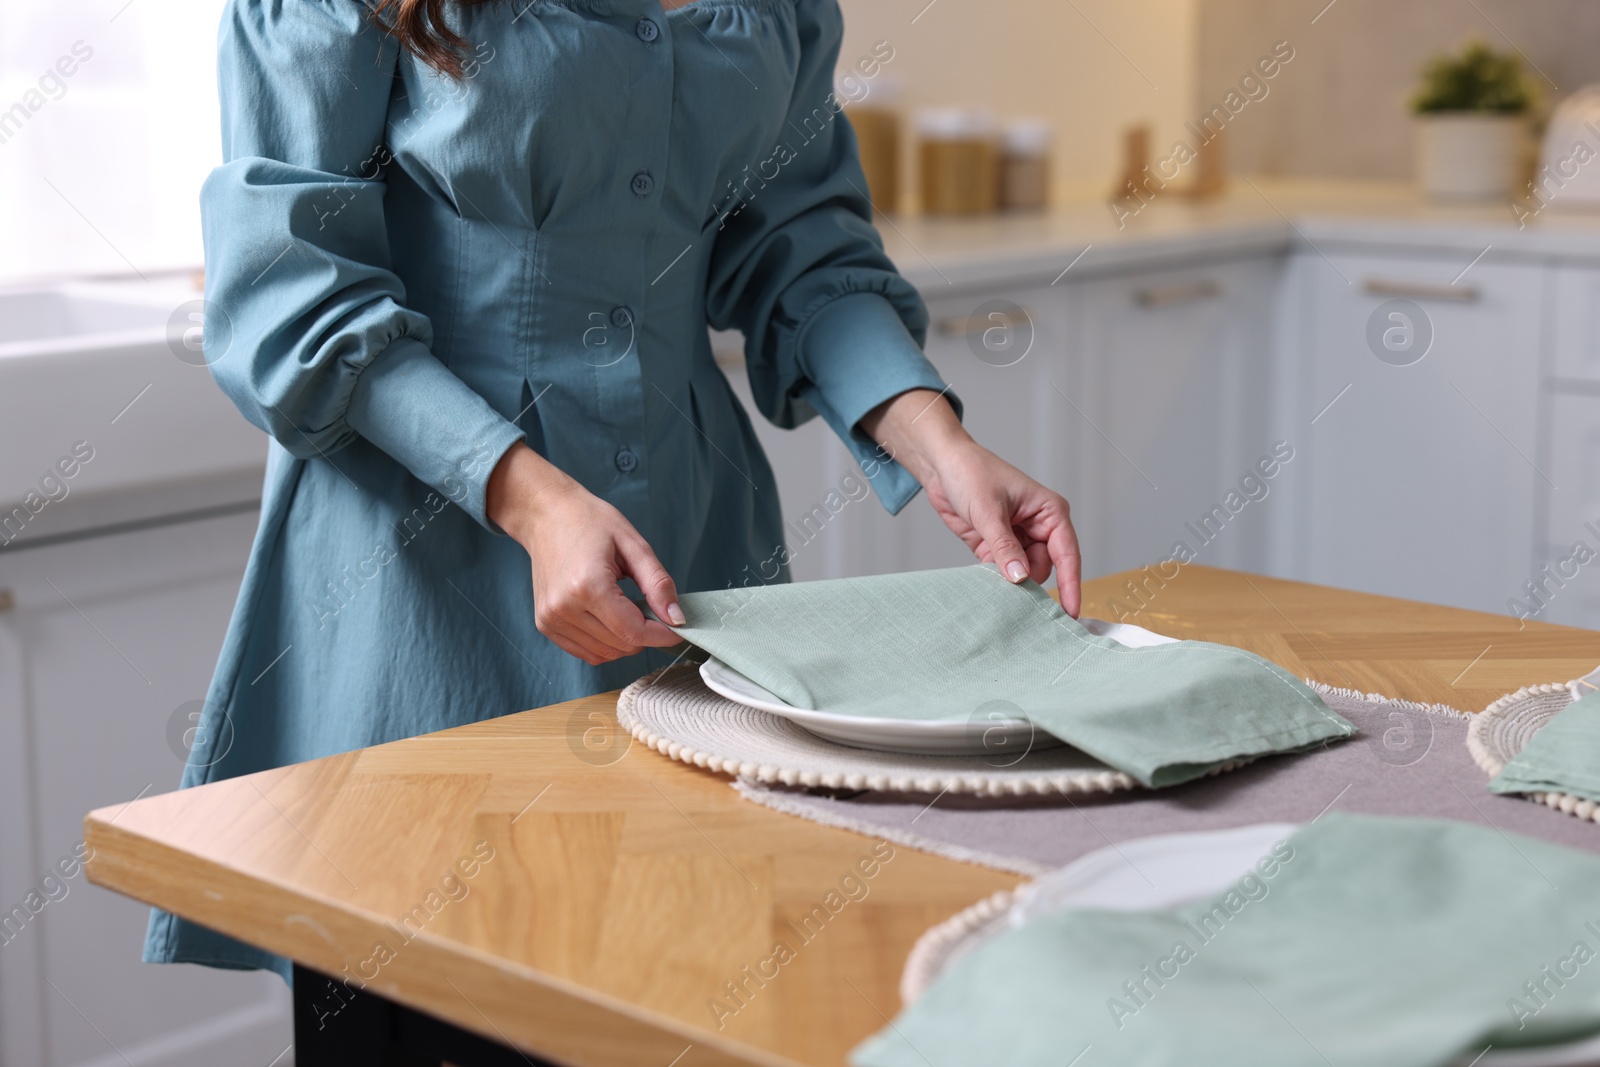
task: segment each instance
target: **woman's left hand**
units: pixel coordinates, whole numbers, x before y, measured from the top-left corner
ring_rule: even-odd
[[[941,394],[919,389],[903,393],[874,409],[862,421],[862,428],[923,484],[931,504],[948,527],[968,545],[978,559],[995,564],[1013,583],[1029,577],[1042,584],[1054,568],[1062,607],[1074,618],[1079,614],[1081,560],[1067,500],[976,443],[961,426],[952,407]]]

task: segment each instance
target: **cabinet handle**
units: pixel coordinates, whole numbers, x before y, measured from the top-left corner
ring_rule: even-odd
[[[1004,323],[998,322],[990,316],[1007,313],[996,311],[987,316],[949,316],[935,320],[934,329],[939,336],[955,338],[973,336],[1000,325],[1016,326],[1032,322],[1034,318],[1028,309],[1020,306],[1013,312],[1008,314]]]
[[[1363,284],[1363,289],[1368,295],[1461,303],[1475,303],[1481,299],[1481,289],[1472,285],[1441,285],[1377,278],[1367,278]]]
[[[1138,306],[1146,308],[1164,307],[1210,299],[1220,296],[1223,290],[1219,283],[1211,279],[1201,279],[1196,281],[1161,287],[1144,288],[1135,291],[1133,299]]]

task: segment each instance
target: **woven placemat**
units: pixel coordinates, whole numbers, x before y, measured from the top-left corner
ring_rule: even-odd
[[[1068,746],[1031,751],[1022,761],[1011,757],[896,754],[849,747],[814,735],[785,718],[730,701],[706,688],[694,666],[672,666],[639,679],[622,692],[617,707],[618,722],[640,742],[672,758],[721,773],[766,784],[842,790],[868,790],[903,793],[945,793],[996,796],[1109,793],[1142,787],[1132,778]]]
[[[1563,684],[1544,684],[1526,687],[1498,699],[1472,720],[1467,735],[1467,746],[1475,762],[1492,777],[1499,774],[1524,747],[1535,733],[1574,700],[1574,682]],[[1533,792],[1526,794],[1527,798],[1576,817],[1600,822],[1600,806],[1593,801],[1561,792]]]
[[[908,1006],[921,997],[934,980],[959,958],[1006,931],[1011,925],[1010,914],[1018,899],[1019,890],[1002,890],[969,906],[950,918],[926,930],[914,945],[903,968],[899,988],[902,1004]]]

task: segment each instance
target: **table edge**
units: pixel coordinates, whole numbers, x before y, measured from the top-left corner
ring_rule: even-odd
[[[668,1063],[692,1046],[703,1052],[692,1061],[696,1066],[805,1067],[802,1063],[694,1025],[422,930],[413,937],[370,985],[375,994],[442,1019],[487,1038],[580,1067],[631,1067],[641,1061]],[[91,883],[198,923],[331,976],[338,976],[352,961],[335,943],[329,927],[348,927],[351,941],[362,945],[380,930],[392,937],[392,927],[383,916],[254,874],[245,874],[112,823],[126,805],[116,805],[91,811],[84,819],[84,839],[91,851],[83,866]],[[495,992],[500,1000],[515,1000],[518,1007],[492,1017],[515,1023],[535,1016],[560,1023],[539,1031],[540,1036],[570,1032],[591,1022],[605,1029],[604,1046],[618,1047],[612,1056],[593,1041],[546,1044],[503,1032],[434,964],[453,957],[492,967],[505,979]],[[259,937],[259,927],[242,932],[230,920],[224,897],[207,898],[231,881],[283,897],[286,928],[297,919],[302,936]],[[141,853],[161,853],[173,861],[162,878],[151,876],[129,847],[136,843]],[[452,1004],[436,985],[442,978],[458,995]],[[188,878],[171,879],[173,868],[187,868]]]

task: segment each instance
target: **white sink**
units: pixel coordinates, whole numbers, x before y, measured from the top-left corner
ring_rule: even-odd
[[[85,336],[165,328],[165,320],[159,305],[149,302],[131,302],[121,286],[109,290],[86,287],[0,293],[0,346],[8,350],[20,342],[41,342],[78,339]],[[185,290],[172,290],[175,297]]]
[[[244,420],[217,387],[197,351],[183,347],[183,331],[192,327],[186,306],[200,297],[187,283],[82,283],[0,294],[0,523],[33,494],[33,501],[50,500],[28,523],[30,535],[56,523],[43,521],[46,513],[70,510],[66,500],[208,481],[261,468],[266,454],[266,436]],[[169,346],[168,323],[177,315],[179,341]],[[0,545],[18,535],[15,528],[0,534]]]

